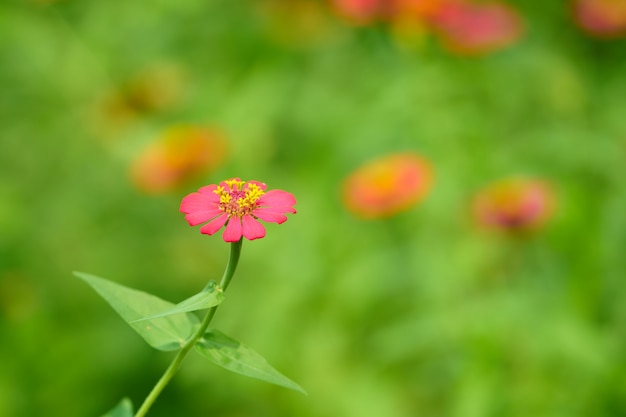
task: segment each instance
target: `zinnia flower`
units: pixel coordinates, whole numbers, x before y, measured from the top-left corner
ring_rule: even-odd
[[[553,194],[551,189],[546,183],[537,180],[514,178],[501,181],[491,185],[478,194],[474,202],[474,213],[478,222],[485,227],[514,231],[535,229],[543,224],[553,214]]]
[[[576,0],[573,5],[574,18],[579,26],[588,33],[594,36],[608,38],[626,35],[626,0]]]
[[[409,153],[402,153],[389,155],[372,161],[359,168],[344,181],[343,188],[343,198],[346,208],[351,212],[359,217],[369,219],[387,217],[396,214],[409,208],[423,198],[430,188],[431,182],[431,169],[428,163],[416,155]]]
[[[518,12],[508,5],[497,2],[473,3],[461,0],[442,3],[444,4],[433,17],[432,22],[433,27],[444,43],[451,51],[462,54],[471,55],[477,55],[501,49],[510,45],[519,39],[523,30],[522,20]]]
[[[200,229],[200,233],[212,235],[226,225],[223,235],[224,242],[237,242],[243,237],[249,240],[265,237],[266,232],[265,228],[258,220],[281,224],[287,220],[286,213],[297,213],[293,207],[296,203],[295,197],[290,193],[280,190],[274,190],[266,191],[266,184],[256,181],[243,181],[238,178],[223,181],[218,185],[213,184],[200,188],[197,192],[187,195],[181,202],[180,211],[186,214],[185,218],[190,225],[194,226],[205,223]]]
[[[333,0],[332,3],[338,14],[352,22],[359,25],[363,25],[371,23],[380,18],[386,5],[385,0]]]
[[[410,20],[415,20],[419,21],[431,17],[441,9],[445,4],[445,0],[393,0],[393,13],[396,18],[407,18]]]
[[[221,135],[213,130],[198,126],[177,126],[167,130],[161,137],[146,148],[133,163],[131,170],[132,179],[135,185],[143,191],[155,194],[171,191],[217,168],[225,160],[226,144]]]

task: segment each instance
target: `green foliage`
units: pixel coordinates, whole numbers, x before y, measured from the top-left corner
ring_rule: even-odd
[[[261,380],[306,394],[305,390],[297,384],[279,372],[268,363],[266,359],[250,348],[214,329],[210,329],[196,344],[196,349],[200,354],[219,366],[232,372],[253,378]]]
[[[104,298],[122,318],[154,348],[165,351],[180,350],[198,328],[199,324],[197,317],[189,312],[217,306],[223,299],[223,292],[214,285],[174,306],[170,303],[150,294],[123,286],[93,275],[80,272],[73,273],[86,282]],[[306,394],[300,386],[276,370],[258,353],[216,330],[209,330],[196,343],[196,348],[199,353],[216,364],[232,372],[288,388]],[[125,413],[131,403],[123,400],[111,413]],[[126,414],[111,414],[111,417],[122,416]]]
[[[123,398],[117,406],[101,417],[133,417],[134,413],[131,401],[127,398]]]
[[[207,309],[221,304],[224,298],[224,294],[222,290],[215,286],[210,286],[209,288],[200,292],[177,304],[172,308],[154,315],[135,320],[134,322],[137,322],[159,318],[177,314]]]
[[[198,327],[199,323],[197,317],[189,313],[164,316],[161,312],[176,308],[173,304],[147,293],[126,287],[96,276],[80,272],[73,273],[86,282],[103,297],[126,322],[155,349],[166,351],[178,350],[190,337]]]

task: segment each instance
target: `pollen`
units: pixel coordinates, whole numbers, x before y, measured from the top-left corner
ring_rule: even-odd
[[[244,184],[245,182],[240,180],[234,179],[229,180],[223,181],[232,189],[230,190],[234,190],[239,191]]]
[[[258,185],[251,183],[246,184],[244,181],[234,179],[223,181],[228,187],[218,186],[214,191],[220,198],[219,203],[220,209],[230,217],[242,217],[251,213],[257,206],[257,202],[264,193],[264,192]]]

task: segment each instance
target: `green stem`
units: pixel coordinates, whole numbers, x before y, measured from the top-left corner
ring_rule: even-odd
[[[171,363],[147,397],[135,415],[135,417],[144,417],[157,398],[178,370],[184,359],[195,344],[204,334],[214,316],[218,306],[210,308],[200,326],[196,332],[181,348]],[[222,291],[225,291],[231,280],[235,272],[240,256],[242,245],[242,239],[231,244],[231,249],[228,263],[219,285]]]

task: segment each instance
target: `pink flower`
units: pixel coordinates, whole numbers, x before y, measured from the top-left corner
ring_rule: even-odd
[[[479,224],[488,228],[512,231],[526,231],[536,229],[543,225],[552,215],[554,210],[554,194],[551,187],[547,183],[538,180],[518,178],[510,178],[495,183],[482,190],[476,197],[474,203],[474,214]]]
[[[295,197],[290,193],[280,190],[271,190],[266,192],[266,184],[255,181],[241,181],[238,177],[223,181],[218,185],[213,184],[200,188],[197,192],[187,195],[181,202],[180,211],[186,214],[185,218],[190,225],[194,226],[205,223],[200,229],[200,233],[212,235],[226,225],[223,235],[224,242],[237,242],[243,237],[252,240],[264,237],[266,233],[265,227],[257,220],[281,224],[287,220],[286,213],[297,213],[293,207],[296,203]]]
[[[472,3],[465,0],[453,0],[443,4],[432,20],[433,27],[444,43],[452,51],[460,54],[471,55],[479,55],[504,48],[512,44],[521,37],[523,30],[522,20],[518,12],[506,4],[495,2]]]

